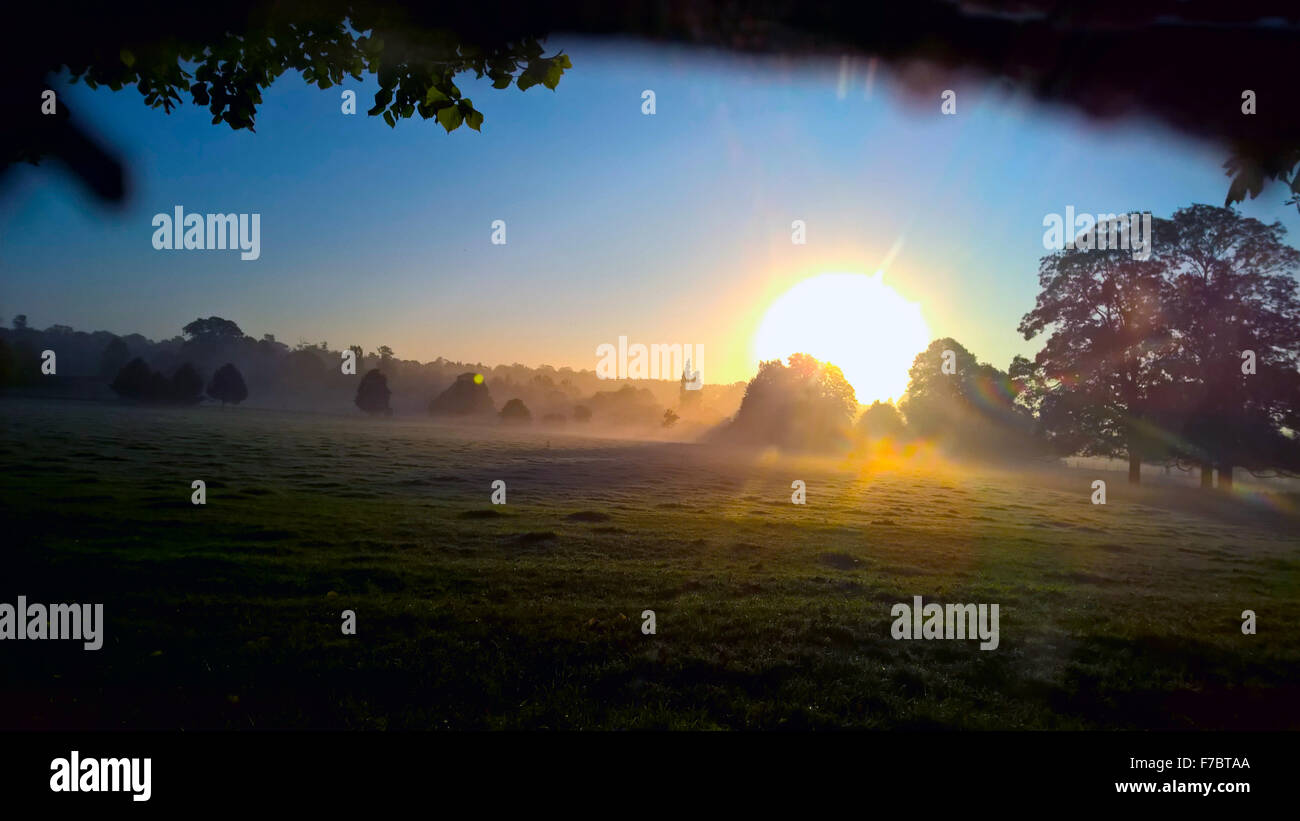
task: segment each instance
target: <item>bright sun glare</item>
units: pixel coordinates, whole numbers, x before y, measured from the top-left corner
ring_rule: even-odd
[[[754,353],[759,360],[784,359],[793,353],[802,352],[840,367],[861,403],[900,397],[906,388],[909,369],[916,355],[929,344],[929,331],[918,304],[906,301],[882,281],[881,271],[872,276],[852,273],[826,273],[803,280],[773,302],[760,324],[754,338]]]

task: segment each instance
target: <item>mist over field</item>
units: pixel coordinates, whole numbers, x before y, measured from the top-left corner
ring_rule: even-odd
[[[1095,471],[1050,466],[1010,471],[923,458],[889,467],[849,456],[796,456],[711,445],[630,441],[542,431],[216,407],[144,409],[82,402],[8,400],[0,429],[0,513],[8,571],[30,601],[99,600],[113,616],[103,652],[67,654],[45,642],[12,643],[3,673],[3,728],[368,728],[1266,728],[1297,725],[1298,637],[1292,630],[1263,630],[1247,645],[1240,640],[1240,612],[1249,606],[1284,624],[1300,618],[1294,492],[1247,505],[1226,498],[1210,503],[1161,482],[1133,489],[1116,480],[1105,507],[1088,503]],[[890,638],[890,606],[913,598],[1001,603],[1001,644],[992,654],[969,642],[908,642]],[[339,611],[357,612],[359,642],[339,632]],[[507,477],[507,504],[489,504],[491,483]],[[191,505],[189,486],[206,477],[206,505]],[[807,482],[807,504],[790,503],[794,478]],[[647,607],[656,610],[657,635],[638,630]]]

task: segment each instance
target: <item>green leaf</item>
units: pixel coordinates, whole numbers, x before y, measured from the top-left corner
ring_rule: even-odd
[[[379,115],[387,106],[394,96],[391,90],[381,89],[375,96],[375,105],[368,111],[368,115],[372,116]]]
[[[385,110],[383,113],[383,117],[384,119],[390,127],[395,127],[395,118],[390,110]]]
[[[481,131],[480,127],[484,119],[484,115],[480,112],[474,111],[466,116],[465,121],[468,126],[477,131]]]
[[[543,81],[547,88],[554,90],[558,84],[565,70],[572,67],[571,61],[568,56],[560,54],[550,60]]]
[[[458,108],[454,106],[448,106],[439,111],[437,115],[437,120],[445,128],[448,133],[460,126],[464,118],[462,114]]]
[[[122,62],[128,67],[132,67],[135,62],[135,55],[128,49],[122,48],[119,55]]]

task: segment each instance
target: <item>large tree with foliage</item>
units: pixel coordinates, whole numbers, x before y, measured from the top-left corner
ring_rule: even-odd
[[[13,349],[4,339],[0,337],[0,391],[16,383],[17,363]]]
[[[150,391],[152,371],[144,360],[138,357],[131,360],[121,368],[111,384],[111,389],[120,396],[127,399],[145,399]]]
[[[391,409],[389,403],[391,393],[387,383],[387,377],[378,369],[371,369],[363,377],[358,387],[354,401],[355,405],[363,411],[372,415],[391,414]]]
[[[195,367],[190,362],[184,362],[174,373],[171,379],[170,399],[183,404],[195,404],[201,401],[204,389],[204,381]]]
[[[1035,359],[1040,430],[1061,449],[1090,455],[1125,456],[1129,463],[1129,482],[1139,483],[1141,461],[1168,456],[1169,442],[1158,434],[1171,409],[1160,402],[1170,394],[1163,388],[1170,380],[1166,359],[1170,352],[1170,329],[1163,309],[1170,292],[1157,259],[1136,259],[1131,250],[1116,248],[1094,249],[1072,248],[1043,257],[1039,271],[1040,291],[1034,308],[1023,317],[1018,329],[1027,341],[1047,331],[1049,337]],[[1157,219],[1152,226],[1156,238],[1167,236],[1167,224]]]
[[[193,404],[201,401],[204,387],[203,378],[189,361],[181,364],[169,379],[162,373],[154,370],[138,356],[124,365],[111,384],[111,389],[123,398],[151,402]]]
[[[778,360],[761,362],[757,375],[749,382],[740,407],[724,433],[724,438],[750,443],[814,450],[835,449],[847,443],[849,428],[857,411],[857,402],[854,390],[837,365],[821,362],[806,354],[798,353],[789,356],[787,365]]]
[[[242,338],[244,334],[236,322],[213,316],[205,319],[199,318],[189,323],[182,328],[182,333],[192,341],[207,342],[218,342]]]
[[[219,401],[224,405],[228,403],[237,405],[248,397],[248,391],[242,375],[234,364],[228,363],[218,369],[214,374],[208,386],[207,391],[208,396]]]
[[[915,357],[909,372],[909,384],[898,408],[906,418],[909,432],[942,446],[948,451],[1006,456],[1019,453],[1030,447],[1028,414],[1016,405],[1016,388],[1008,374],[987,363],[979,362],[975,355],[954,339],[942,338],[934,341]]]
[[[114,336],[106,345],[101,355],[100,362],[100,374],[107,380],[113,379],[130,358],[129,350],[124,341],[118,336]]]
[[[966,381],[981,367],[976,357],[953,338],[943,338],[934,341],[915,357],[909,372],[909,384],[898,405],[913,432],[927,438],[936,438],[954,428],[958,417],[968,414],[970,403]],[[945,370],[945,352],[951,352],[947,365]]]
[[[499,414],[501,421],[512,424],[525,424],[531,421],[531,412],[521,400],[517,398],[512,398],[506,402]]]
[[[876,400],[860,416],[855,426],[858,435],[864,439],[871,441],[885,439],[900,439],[906,434],[906,426],[902,416],[893,404]]]
[[[437,416],[486,416],[496,411],[490,391],[482,375],[475,372],[466,372],[459,375],[453,383],[431,401],[428,408],[429,414]]]
[[[1290,473],[1300,469],[1294,432],[1300,424],[1300,304],[1295,276],[1300,270],[1300,252],[1284,243],[1285,230],[1280,223],[1267,224],[1240,215],[1235,210],[1200,204],[1176,210],[1157,249],[1170,287],[1167,311],[1176,342],[1169,361],[1185,411],[1177,428],[1182,437],[1178,456],[1201,464],[1203,485],[1209,485],[1211,467],[1218,468],[1220,487],[1231,487],[1234,466],[1256,471],[1279,470]]]

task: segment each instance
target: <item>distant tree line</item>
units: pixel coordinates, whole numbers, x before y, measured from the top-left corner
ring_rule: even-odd
[[[190,322],[178,338],[155,344],[137,335],[88,334],[58,325],[36,332],[20,314],[0,334],[0,390],[97,384],[133,400],[193,403],[202,399],[204,372],[214,373],[205,393],[216,401],[237,403],[252,395],[313,408],[345,398],[365,413],[419,412],[459,420],[607,425],[651,431],[679,426],[718,441],[799,449],[844,451],[884,443],[927,443],[947,452],[983,458],[1084,455],[1127,459],[1132,482],[1139,482],[1143,463],[1201,470],[1202,484],[1229,487],[1238,467],[1257,475],[1300,475],[1300,304],[1297,292],[1300,252],[1284,243],[1284,227],[1243,217],[1233,209],[1194,204],[1153,222],[1151,255],[1144,257],[1092,238],[1041,258],[1037,301],[1018,326],[1025,339],[1047,336],[1033,360],[1016,355],[1005,372],[982,361],[951,337],[934,340],[912,363],[907,391],[896,406],[877,402],[860,413],[857,398],[837,366],[798,352],[782,361],[763,361],[750,383],[686,391],[686,384],[652,380],[614,386],[589,371],[400,360],[387,345],[370,354],[350,345],[358,370],[349,376],[328,344],[300,342],[293,350],[268,334],[254,341],[233,322],[215,316]],[[39,351],[59,350],[59,376],[41,375]]]
[[[361,411],[369,414],[418,413],[462,421],[503,420],[494,395],[517,400],[541,425],[558,426],[570,423],[654,431],[662,430],[667,409],[683,420],[674,433],[687,436],[724,420],[738,406],[743,384],[705,385],[701,391],[686,391],[680,382],[653,380],[606,382],[590,370],[455,362],[439,358],[429,363],[403,360],[386,344],[367,354],[359,344],[333,351],[327,342],[300,342],[292,348],[268,333],[257,339],[245,334],[237,323],[221,317],[199,318],[185,325],[178,336],[157,343],[138,334],[86,333],[60,324],[41,330],[29,327],[26,315],[14,315],[11,328],[0,328],[0,393],[108,399],[116,397],[138,402],[192,404],[207,399],[227,405],[250,401],[262,406],[294,410]],[[41,374],[42,350],[56,350],[59,364],[54,375]],[[353,368],[342,368],[345,353],[353,358]],[[514,408],[503,418],[516,419]]]
[[[111,385],[112,390],[123,398],[156,402],[173,402],[181,404],[195,404],[202,400],[203,380],[191,364],[187,363],[180,366],[170,378],[152,369],[141,359],[135,358],[122,367]]]

